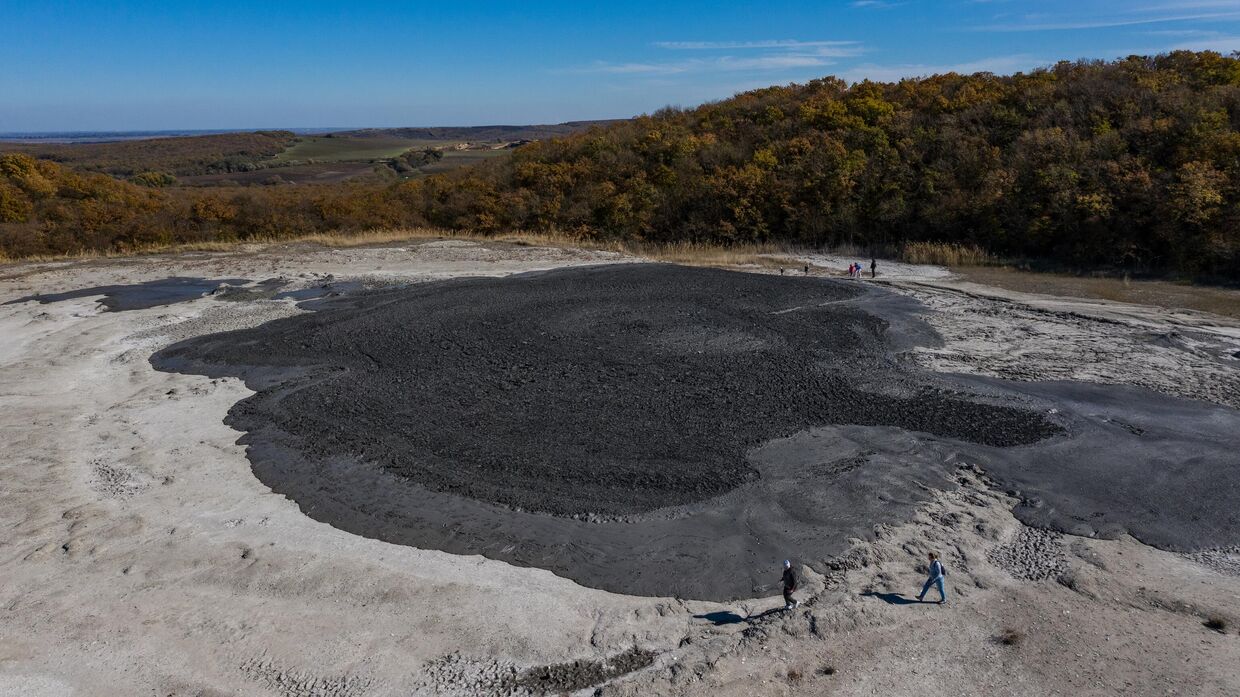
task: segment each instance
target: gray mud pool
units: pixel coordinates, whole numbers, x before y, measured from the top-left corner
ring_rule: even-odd
[[[273,278],[257,282],[239,278],[209,279],[194,277],[171,277],[141,283],[92,287],[57,293],[30,295],[7,301],[5,305],[29,302],[46,304],[81,298],[99,297],[98,303],[106,311],[117,312],[139,310],[191,301],[211,294],[225,300],[242,302],[264,299],[289,299],[306,302],[329,298],[362,290],[363,286],[360,282],[330,280],[302,288],[287,290],[290,280],[283,278]]]
[[[1083,535],[1131,534],[1152,545],[1186,551],[1240,543],[1240,412],[1136,389],[1067,383],[1016,383],[922,372],[901,357],[902,350],[938,341],[916,302],[867,285],[642,263],[499,277],[460,279],[316,300],[314,312],[174,344],[151,358],[159,369],[242,378],[258,393],[234,405],[226,421],[241,432],[256,476],[312,517],[362,536],[544,568],[592,587],[631,594],[725,600],[773,593],[784,557],[819,566],[847,549],[849,538],[868,538],[877,524],[905,522],[934,488],[951,489],[959,464],[980,464],[999,485],[1021,493],[1017,515],[1032,524]]]
[[[9,301],[4,304],[12,304],[33,301],[45,304],[74,299],[102,296],[98,303],[107,311],[131,311],[189,301],[230,286],[239,286],[250,282],[246,279],[208,279],[192,277],[171,277],[142,283],[93,287],[58,293],[31,295]]]

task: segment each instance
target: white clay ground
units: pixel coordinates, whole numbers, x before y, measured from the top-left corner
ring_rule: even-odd
[[[230,406],[248,393],[239,381],[156,372],[146,360],[155,348],[188,336],[254,324],[298,311],[290,301],[231,302],[210,298],[130,312],[102,312],[94,299],[0,305],[0,666],[0,696],[204,695],[477,695],[511,687],[503,676],[576,659],[604,660],[635,647],[658,653],[653,665],[602,684],[602,695],[1006,695],[1240,695],[1240,557],[1235,549],[1186,556],[1155,550],[1132,540],[1087,540],[1028,530],[1012,517],[1007,495],[988,486],[983,469],[962,469],[959,490],[937,495],[909,525],[882,530],[823,576],[807,570],[798,611],[762,614],[782,603],[771,597],[731,605],[623,596],[588,589],[544,571],[366,540],[313,521],[253,478],[237,433],[221,422]],[[879,281],[925,302],[946,346],[920,350],[914,358],[932,369],[1032,379],[1121,382],[1240,407],[1240,325],[1214,316],[1102,302],[1029,296],[957,282],[943,272],[893,269]],[[292,244],[234,253],[0,266],[0,303],[26,295],[181,276],[266,278],[281,276],[308,287],[330,276],[378,283],[506,273],[626,260],[606,252],[451,242],[336,250]],[[947,606],[902,604],[920,589],[926,550],[941,551],[949,569]],[[1221,632],[1203,625],[1212,617],[1225,623]]]

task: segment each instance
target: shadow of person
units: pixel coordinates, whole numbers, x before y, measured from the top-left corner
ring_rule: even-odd
[[[717,611],[694,616],[695,619],[704,619],[716,626],[728,625],[738,623],[745,622],[747,619],[731,611]]]
[[[921,601],[904,597],[900,594],[896,593],[883,593],[869,592],[860,594],[864,597],[874,597],[888,604],[897,605],[920,604]]]
[[[782,612],[786,608],[780,607],[772,608],[758,614],[745,617],[731,611],[717,611],[698,615],[694,615],[694,619],[703,619],[708,621],[717,626],[727,625],[739,623],[751,623],[776,613]]]

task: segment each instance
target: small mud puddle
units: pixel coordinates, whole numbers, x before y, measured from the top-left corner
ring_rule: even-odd
[[[38,294],[15,299],[4,304],[12,304],[34,301],[44,304],[89,297],[104,296],[98,303],[107,310],[115,312],[144,309],[194,300],[223,287],[244,285],[250,283],[248,279],[229,278],[225,279],[209,279],[190,277],[174,277],[138,284],[101,286],[51,294]]]

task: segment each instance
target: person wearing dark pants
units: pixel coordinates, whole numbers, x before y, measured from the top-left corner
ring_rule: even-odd
[[[790,610],[799,606],[799,602],[792,597],[792,593],[796,590],[797,584],[797,578],[790,560],[786,560],[782,563],[784,567],[782,579],[783,585],[783,597],[785,601],[785,610]]]
[[[872,279],[876,277],[876,269],[877,267],[876,258],[872,258],[870,267],[871,273],[871,277]]]

